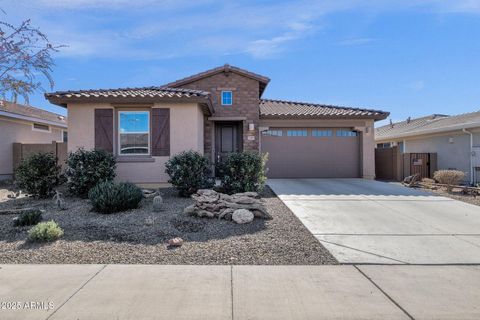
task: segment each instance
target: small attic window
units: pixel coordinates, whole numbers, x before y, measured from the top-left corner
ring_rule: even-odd
[[[41,131],[50,132],[50,127],[47,125],[42,124],[38,123],[33,123],[32,128],[32,130],[37,131]]]
[[[232,105],[233,101],[233,92],[231,91],[221,91],[221,104],[224,105]]]

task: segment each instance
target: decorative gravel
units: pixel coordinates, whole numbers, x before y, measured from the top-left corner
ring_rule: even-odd
[[[267,186],[262,194],[263,201],[269,213],[273,216],[272,220],[255,219],[251,224],[238,225],[231,221],[191,217],[183,214],[183,209],[194,202],[189,198],[179,198],[173,188],[160,189],[164,200],[164,210],[160,212],[153,212],[151,199],[143,200],[140,208],[121,213],[107,215],[91,212],[88,200],[76,198],[67,198],[68,210],[60,211],[54,205],[52,200],[35,200],[27,197],[14,199],[6,199],[7,189],[0,190],[0,209],[28,207],[34,206],[46,210],[44,220],[55,220],[63,229],[65,234],[62,239],[52,243],[38,244],[26,242],[28,227],[17,228],[13,226],[12,220],[16,215],[0,215],[0,263],[25,263],[146,264],[278,264],[284,265],[301,264],[337,264],[337,262],[325,248],[319,243]],[[173,249],[167,248],[166,242],[173,237],[181,237],[185,241],[183,246]]]

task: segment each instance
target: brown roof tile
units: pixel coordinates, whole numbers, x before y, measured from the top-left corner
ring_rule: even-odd
[[[260,102],[260,117],[263,118],[369,118],[377,120],[385,119],[390,113],[378,110],[354,108],[329,105],[298,102],[280,100],[262,99]]]
[[[67,124],[67,117],[41,109],[31,106],[14,103],[2,100],[0,100],[0,111],[9,113],[13,115],[17,115],[29,117],[39,119],[39,123],[44,120],[57,123],[64,126]]]

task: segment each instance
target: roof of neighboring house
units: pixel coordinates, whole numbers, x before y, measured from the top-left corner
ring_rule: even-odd
[[[390,113],[378,110],[357,108],[338,106],[290,101],[265,99],[260,100],[260,117],[263,118],[369,118],[377,120],[385,119]]]
[[[411,136],[415,136],[425,134],[438,133],[471,128],[480,127],[480,111],[467,113],[452,116],[436,114],[419,118],[408,120],[386,125],[375,129],[375,140],[381,140],[403,138]]]
[[[99,102],[103,101],[111,103],[132,103],[153,102],[159,99],[172,101],[181,100],[190,100],[198,102],[203,102],[208,104],[208,108],[211,112],[211,107],[210,94],[204,91],[179,88],[157,87],[142,87],[138,88],[97,89],[72,91],[59,91],[45,94],[46,99],[55,104],[66,107],[67,103],[76,102],[85,102],[90,101],[95,102]]]
[[[34,122],[45,123],[53,125],[57,125],[63,127],[67,127],[67,117],[41,109],[31,106],[14,103],[3,100],[0,100],[0,115],[2,116],[31,121]]]
[[[225,63],[225,65],[218,67],[202,72],[196,74],[167,84],[166,83],[165,87],[177,87],[191,83],[196,81],[216,74],[233,72],[252,79],[259,81],[260,86],[259,91],[260,97],[262,94],[270,80],[269,78],[231,65]]]

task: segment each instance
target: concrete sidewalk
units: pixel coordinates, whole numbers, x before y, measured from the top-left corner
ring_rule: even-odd
[[[480,266],[353,266],[173,266],[151,265],[1,265],[0,270],[0,319],[136,319],[351,319],[480,319]],[[32,310],[30,302],[43,303],[47,310]],[[19,310],[9,310],[12,306],[11,302],[18,302]]]

